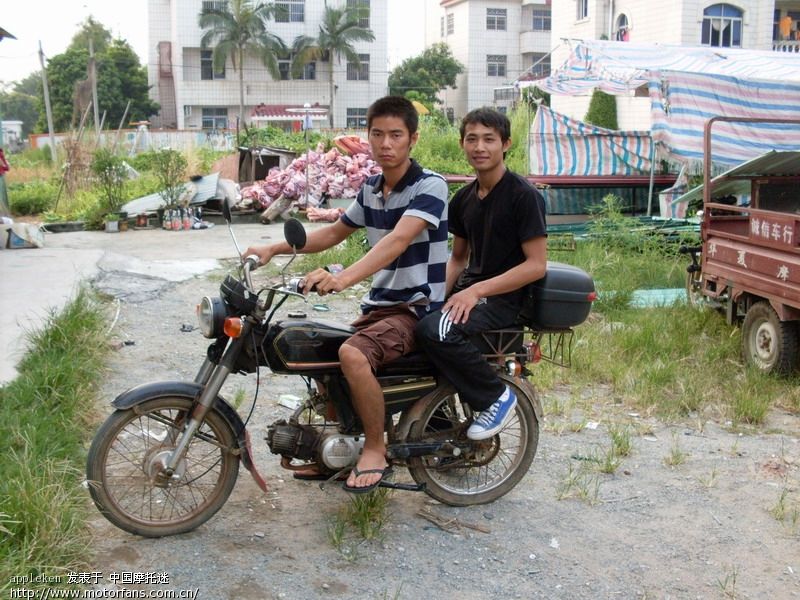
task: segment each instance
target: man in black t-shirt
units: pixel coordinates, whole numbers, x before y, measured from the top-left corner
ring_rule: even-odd
[[[502,382],[470,338],[482,332],[507,327],[515,322],[522,307],[524,286],[544,276],[546,269],[546,236],[545,207],[543,198],[524,178],[507,170],[504,161],[505,153],[511,145],[509,119],[493,109],[483,108],[471,111],[463,119],[460,129],[461,145],[477,176],[475,181],[458,191],[449,205],[449,231],[453,236],[453,249],[447,265],[446,276],[448,298],[442,309],[425,317],[416,327],[417,341],[440,371],[457,389],[462,400],[478,413],[466,434],[471,440],[490,439],[499,432],[516,405],[516,395]]]

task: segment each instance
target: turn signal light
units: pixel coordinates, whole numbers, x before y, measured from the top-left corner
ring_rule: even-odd
[[[587,296],[587,300],[590,302],[594,302],[596,299],[597,301],[597,295],[596,291],[591,291]]]
[[[230,338],[238,338],[241,334],[243,326],[242,318],[238,317],[230,317],[225,319],[223,331]]]
[[[524,344],[526,351],[527,357],[527,362],[535,364],[541,361],[542,357],[542,353],[541,348],[539,344],[531,341]]]

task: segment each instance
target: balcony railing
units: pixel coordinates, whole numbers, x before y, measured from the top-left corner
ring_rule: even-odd
[[[782,52],[789,52],[800,53],[800,41],[773,41],[773,51]]]

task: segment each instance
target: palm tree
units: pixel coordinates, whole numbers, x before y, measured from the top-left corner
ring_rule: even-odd
[[[214,72],[221,72],[229,55],[234,69],[239,73],[239,120],[244,123],[244,92],[243,61],[246,53],[258,56],[274,79],[280,79],[277,56],[287,53],[286,45],[281,38],[267,31],[265,22],[279,10],[275,5],[251,0],[230,0],[221,7],[207,8],[200,13],[198,20],[199,25],[205,32],[201,39],[201,48],[206,49],[213,45],[212,61]]]
[[[311,61],[323,59],[329,57],[331,64],[329,79],[329,93],[330,97],[329,118],[329,125],[333,128],[335,87],[334,80],[333,57],[339,64],[343,54],[349,62],[355,63],[356,67],[361,66],[358,54],[353,45],[354,42],[365,41],[371,42],[375,39],[372,30],[359,26],[359,20],[363,9],[356,7],[334,8],[326,6],[317,37],[299,36],[293,41],[293,48],[294,58],[292,68],[293,76],[299,76],[304,66]]]

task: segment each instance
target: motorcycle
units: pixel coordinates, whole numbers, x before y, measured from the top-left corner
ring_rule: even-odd
[[[333,479],[355,467],[363,444],[363,430],[351,403],[348,383],[340,370],[338,348],[355,330],[349,326],[310,318],[298,310],[276,320],[276,313],[288,298],[306,299],[301,290],[302,280],[286,278],[287,269],[307,240],[302,223],[292,218],[285,223],[284,236],[295,253],[280,273],[281,283],[256,291],[251,272],[258,264],[257,256],[249,256],[221,283],[219,297],[204,297],[198,307],[200,331],[212,341],[194,381],[164,381],[143,384],[121,393],[112,403],[114,410],[94,436],[87,458],[87,482],[94,504],[111,523],[128,532],[147,537],[159,537],[189,532],[207,521],[226,503],[236,481],[242,463],[265,493],[268,487],[255,465],[246,422],[219,393],[229,375],[257,373],[264,365],[274,373],[298,375],[305,381],[308,395],[290,417],[269,424],[266,442],[271,453],[281,456],[281,465],[288,469],[313,468]],[[493,502],[513,489],[528,471],[537,449],[542,409],[527,366],[542,357],[543,340],[555,338],[551,360],[564,361],[564,349],[571,347],[572,327],[584,321],[594,299],[594,283],[584,271],[558,263],[549,263],[546,277],[530,287],[530,302],[518,326],[481,335],[478,342],[504,382],[515,392],[519,402],[503,430],[490,439],[475,442],[465,436],[474,414],[420,352],[407,355],[381,368],[377,374],[385,399],[387,459],[392,467],[407,467],[414,484],[383,480],[381,487],[420,491],[448,505],[465,506]],[[228,207],[223,207],[236,248]]]

